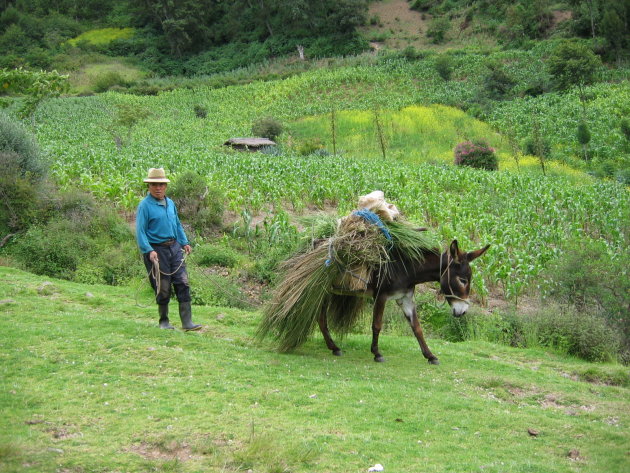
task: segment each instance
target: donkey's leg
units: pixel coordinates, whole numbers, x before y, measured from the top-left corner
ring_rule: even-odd
[[[328,328],[327,322],[326,307],[323,307],[320,313],[318,320],[319,326],[327,346],[332,352],[336,356],[340,356],[344,353],[337,346],[330,335]]]
[[[374,304],[373,315],[372,330],[373,336],[372,340],[371,351],[374,355],[374,361],[379,362],[384,362],[385,360],[379,351],[378,344],[378,340],[380,332],[382,328],[383,316],[385,305],[387,298],[380,296],[376,298]]]
[[[414,334],[417,339],[424,357],[427,359],[430,364],[439,364],[438,358],[431,352],[424,338],[423,331],[418,320],[416,306],[413,295],[414,295],[413,289],[396,301],[401,308],[411,327]]]

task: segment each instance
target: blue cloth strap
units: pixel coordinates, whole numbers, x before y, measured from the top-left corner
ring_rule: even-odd
[[[387,239],[388,241],[392,242],[392,237],[388,229],[382,221],[378,215],[371,211],[366,208],[354,211],[351,215],[356,215],[361,217],[367,222],[374,225],[378,226],[381,231]]]

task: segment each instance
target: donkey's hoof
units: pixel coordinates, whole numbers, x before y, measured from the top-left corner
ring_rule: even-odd
[[[428,363],[434,365],[438,365],[440,364],[438,359],[436,358],[432,359],[430,359],[429,358]]]
[[[383,356],[379,355],[377,356],[375,356],[374,359],[375,362],[379,362],[380,363],[385,362],[385,358]]]
[[[333,350],[332,352],[334,356],[342,356],[343,354],[342,350],[338,349],[337,350]]]

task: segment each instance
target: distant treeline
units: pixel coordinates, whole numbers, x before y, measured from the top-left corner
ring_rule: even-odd
[[[577,37],[599,39],[597,53],[607,60],[616,60],[627,59],[630,51],[630,0],[569,0],[558,2],[543,0],[409,0],[411,8],[432,15],[434,19],[457,21],[461,30],[472,27],[474,18],[477,27],[481,26],[483,32],[496,37],[500,43],[513,47],[518,47],[528,40],[539,40],[554,37]]]
[[[314,58],[355,54],[368,48],[367,40],[357,33],[357,28],[378,21],[368,17],[368,6],[373,0],[48,0],[0,0],[0,67],[22,67],[70,70],[77,62],[75,49],[109,55],[133,57],[159,75],[208,74],[227,71],[276,57],[297,53],[298,46],[304,47],[305,57]],[[605,60],[622,62],[630,57],[630,0],[567,0],[553,3],[545,0],[409,0],[409,7],[430,16],[431,22],[426,34],[437,43],[446,39],[445,31],[469,31],[495,37],[499,43],[508,48],[526,48],[528,42],[551,38],[591,37],[595,52]],[[90,29],[109,28],[134,28],[134,35],[98,44],[86,41],[72,47],[67,41]]]
[[[103,27],[134,27],[137,33],[131,38],[116,40],[96,52],[137,57],[160,73],[192,73],[186,63],[203,52],[215,51],[214,56],[238,56],[241,62],[254,62],[292,52],[297,54],[297,46],[303,46],[309,56],[330,56],[355,53],[366,48],[366,42],[356,36],[356,28],[366,23],[368,2],[364,0],[233,0],[56,0],[0,0],[0,67],[49,67],[54,60],[50,54],[68,49],[66,41],[89,29]],[[223,67],[247,65],[232,62]],[[194,62],[195,67],[204,62],[203,58]],[[229,48],[221,53],[221,48]]]

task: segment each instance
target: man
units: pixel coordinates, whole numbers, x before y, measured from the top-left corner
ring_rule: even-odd
[[[136,217],[136,238],[146,266],[151,284],[156,293],[159,317],[159,327],[163,329],[174,329],[168,319],[168,308],[171,292],[171,284],[174,288],[179,305],[179,313],[183,330],[188,331],[200,330],[203,326],[192,323],[191,297],[188,276],[184,260],[184,253],[190,254],[191,248],[178,216],[174,202],[166,196],[167,185],[170,181],[166,176],[163,168],[151,168],[144,182],[148,184],[148,194],[138,206]]]

